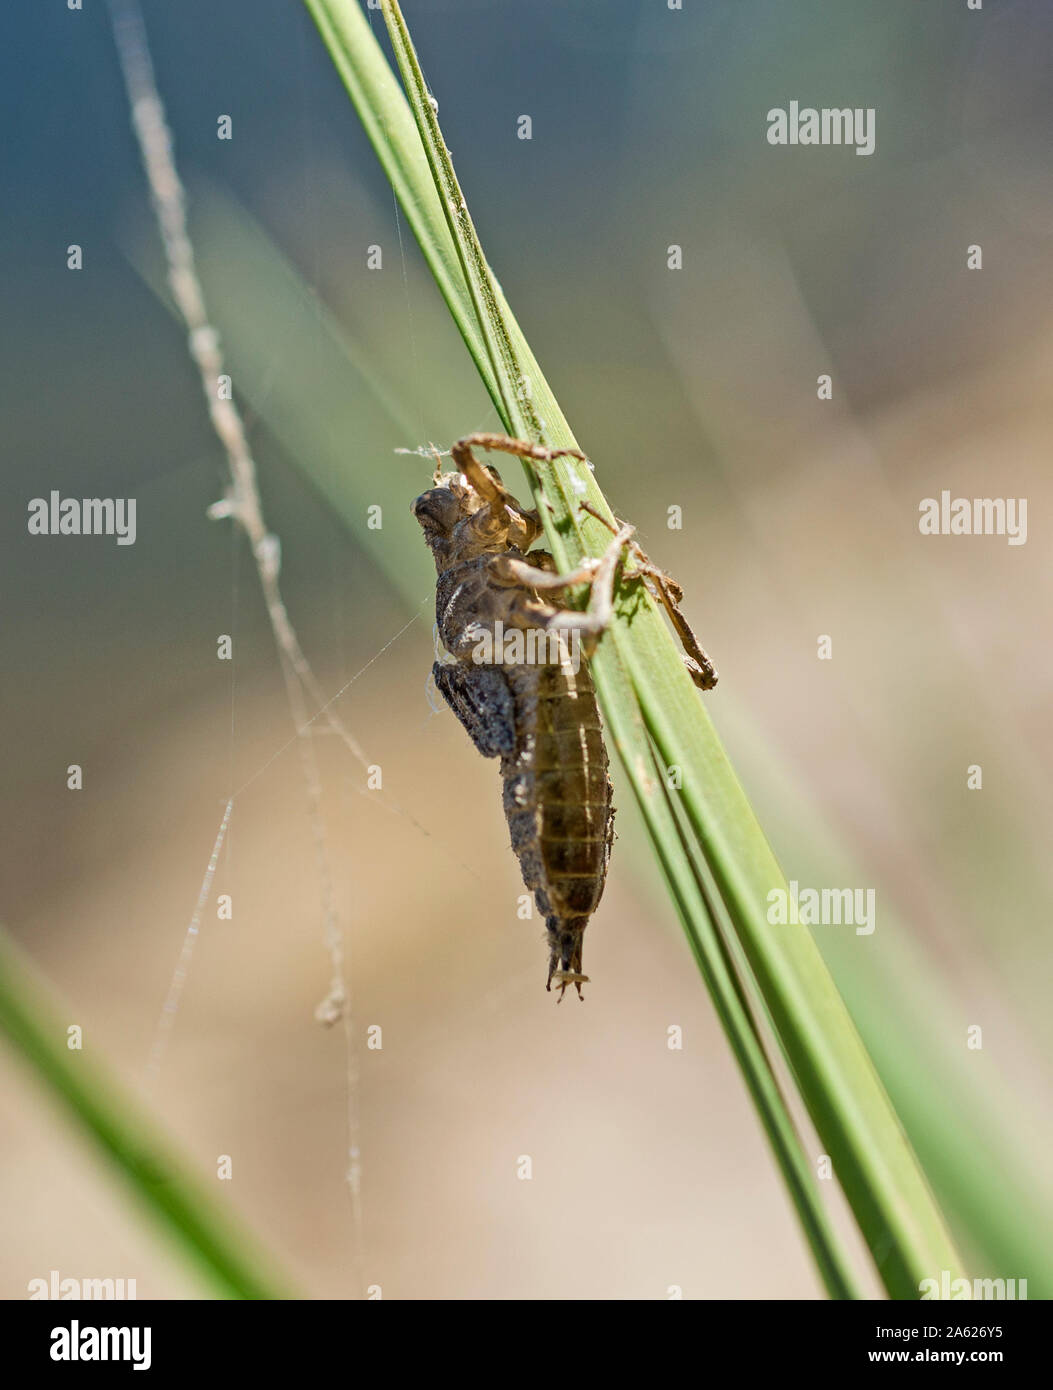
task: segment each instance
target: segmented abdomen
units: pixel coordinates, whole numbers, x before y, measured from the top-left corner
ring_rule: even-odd
[[[612,790],[595,691],[584,663],[576,673],[568,665],[509,668],[507,674],[516,704],[516,751],[502,758],[505,809],[513,847],[520,860],[525,883],[531,888],[552,932],[564,927],[580,933],[601,899],[613,835]]]

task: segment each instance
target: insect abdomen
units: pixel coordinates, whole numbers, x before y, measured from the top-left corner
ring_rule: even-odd
[[[602,895],[613,833],[612,791],[595,692],[585,666],[575,673],[567,667],[551,666],[512,670],[508,674],[516,704],[517,743],[515,752],[502,759],[505,808],[514,849],[520,861],[523,876],[546,920],[555,964],[567,971],[581,971],[581,936]]]

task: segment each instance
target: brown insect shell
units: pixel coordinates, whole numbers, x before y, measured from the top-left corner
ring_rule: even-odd
[[[500,552],[510,548],[526,550],[540,534],[540,526],[535,516],[524,512],[506,502],[506,494],[497,471],[491,467],[488,471],[495,480],[500,491],[500,500],[492,503],[483,498],[461,473],[442,474],[437,480],[437,489],[447,489],[457,502],[462,519],[453,526],[450,535],[449,557],[454,563],[466,561],[484,553]]]

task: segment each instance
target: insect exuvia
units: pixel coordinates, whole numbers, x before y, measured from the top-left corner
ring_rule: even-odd
[[[546,462],[575,450],[554,450],[497,434],[473,434],[452,445],[453,472],[435,474],[434,487],[417,498],[412,507],[438,569],[436,613],[439,636],[450,660],[436,662],[433,673],[436,685],[482,755],[500,758],[505,812],[524,880],[546,922],[549,950],[547,987],[574,984],[581,997],[583,933],[602,896],[613,837],[612,789],[595,690],[586,665],[577,660],[581,650],[590,655],[611,618],[615,573],[626,551],[634,562],[623,578],[647,581],[664,604],[689,655],[684,658],[696,684],[705,690],[716,684],[716,673],[678,608],[683,594],[669,577],[653,566],[633,539],[633,527],[621,524],[602,557],[585,561],[573,573],[558,575],[552,555],[545,551],[526,552],[543,531],[537,511],[524,509],[505,489],[496,470],[482,465],[472,452],[473,446]],[[590,585],[589,608],[580,612],[560,605],[564,589],[583,582]],[[581,506],[609,526],[586,502]]]

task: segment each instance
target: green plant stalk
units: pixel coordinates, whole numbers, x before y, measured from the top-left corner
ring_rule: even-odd
[[[413,119],[404,96],[384,60],[367,21],[357,4],[328,4],[321,0],[305,0],[372,146],[420,244],[425,260],[492,398],[497,390],[496,380],[486,371],[487,349],[463,279],[456,248],[449,236],[420,239],[418,228],[444,225],[442,212]],[[379,56],[389,81],[378,84],[376,62]]]
[[[766,1133],[786,1180],[828,1291],[838,1299],[858,1296],[850,1265],[838,1243],[788,1107],[769,1066],[752,1017],[711,922],[691,863],[677,847],[678,835],[628,679],[612,652],[596,676],[598,686],[607,688],[608,730],[625,765],[648,770],[635,786],[678,911],[758,1110]],[[398,126],[395,109],[406,104],[360,10],[354,5],[342,7],[339,14],[305,0],[312,13],[325,12],[329,19],[318,26],[328,44],[337,33],[355,48],[355,61],[338,59],[339,72],[355,71],[355,82],[348,89],[354,103],[365,98],[379,81],[384,85],[376,104],[385,111],[387,127]],[[473,349],[476,303],[467,294],[443,293],[455,317],[468,316],[473,322],[460,328],[507,428],[538,435],[540,421],[524,422],[511,401],[529,402],[530,396],[512,376],[516,357],[509,341],[498,359],[480,360]],[[429,245],[449,243],[444,254],[428,254],[428,263],[448,266],[455,253],[438,197],[419,190],[405,210],[419,240]],[[397,159],[378,149],[384,167],[404,169],[413,163],[405,154]],[[487,282],[479,291],[510,312],[487,274]],[[420,147],[412,117],[401,128]],[[477,249],[474,281],[478,281],[484,264]],[[376,120],[366,119],[366,131],[376,132]],[[596,491],[593,501],[607,509],[601,495]],[[543,383],[540,371],[530,358],[536,377]],[[503,395],[492,383],[503,382]],[[488,346],[485,333],[478,340]],[[425,209],[432,221],[421,218]]]
[[[48,1090],[118,1169],[146,1213],[150,1215],[222,1297],[252,1300],[291,1298],[286,1284],[272,1273],[271,1261],[261,1255],[248,1235],[219,1206],[201,1183],[190,1176],[185,1163],[97,1064],[80,1051],[67,1051],[65,1025],[60,1023],[31,982],[11,939],[0,929],[0,1030]]]
[[[649,806],[642,809],[663,872],[670,888],[689,943],[784,1178],[821,1277],[831,1298],[856,1300],[862,1296],[854,1274],[817,1189],[815,1175],[768,1056],[746,992],[716,924],[727,913],[708,874],[698,874],[674,809],[662,796],[655,796]]]
[[[753,973],[807,1106],[891,1296],[916,1299],[919,1280],[947,1269],[957,1278],[961,1264],[923,1176],[861,1042],[807,931],[770,928],[766,916],[769,891],[787,886],[683,667],[671,637],[649,597],[623,585],[615,622],[593,665],[609,727],[645,816],[654,791],[654,761],[641,758],[631,715],[642,718],[661,763],[682,769],[681,803]],[[439,198],[445,229],[435,221],[435,202],[418,187],[404,208],[428,260],[450,265],[449,254],[436,251],[453,238],[486,350],[477,352],[477,336],[464,323],[464,295],[443,292],[508,430],[561,447],[575,447],[573,436],[485,263],[398,6],[385,0],[385,18]],[[578,500],[585,496],[605,515],[611,515],[588,469],[562,462],[528,472],[556,561],[568,566],[584,554],[596,554],[607,537],[598,523],[580,514]],[[361,12],[348,0],[305,0],[329,45],[352,48],[357,87],[348,89],[353,101],[390,112],[395,105],[390,74]],[[363,117],[373,142],[407,138],[405,121],[379,124]],[[378,151],[386,167],[396,162],[403,175],[418,179],[419,163]],[[664,866],[670,847],[659,843],[660,828],[651,815],[647,821]]]
[[[933,1199],[869,1059],[810,936],[798,936],[799,951],[769,951],[772,937],[766,914],[769,891],[786,883],[688,678],[666,628],[650,602],[623,611],[633,621],[633,632],[615,622],[611,636],[630,678],[662,766],[682,769],[685,809],[764,998],[819,1133],[835,1158],[835,1165],[890,1294],[916,1298],[919,1280],[939,1269],[960,1265]],[[544,381],[490,272],[458,182],[397,0],[382,0],[394,52],[488,345],[511,432],[558,446],[577,444],[551,393],[540,414],[534,403]],[[588,535],[572,496],[594,488],[584,469],[571,486],[553,469],[565,516],[551,521],[552,488],[534,489],[557,560],[568,566],[605,545],[605,535]],[[855,1080],[871,1090],[871,1107],[856,1106],[853,1086],[840,1083],[836,1057],[823,1047],[833,1024],[835,1048],[855,1050]],[[609,725],[620,721],[625,706],[607,691],[612,655],[602,647],[595,661],[598,688]],[[871,1141],[883,1139],[881,1158],[898,1161],[901,1192],[880,1185],[887,1172],[871,1163]],[[657,847],[663,846],[648,812],[648,793],[637,762],[628,768]],[[924,1216],[929,1215],[929,1250],[947,1264],[931,1265],[919,1237]],[[723,806],[711,808],[697,792],[713,786],[724,791]],[[559,546],[562,519],[572,527],[581,549]],[[652,629],[637,631],[641,606]],[[719,834],[723,825],[739,833],[732,842]],[[591,499],[611,516],[603,498]],[[680,706],[671,718],[670,705],[675,698]],[[898,1222],[900,1241],[890,1229]],[[889,1120],[882,1136],[880,1120]]]
[[[712,920],[687,859],[677,848],[678,834],[665,793],[661,767],[657,769],[620,654],[609,649],[593,657],[592,666],[607,722],[623,765],[634,770],[633,787],[690,942],[789,1188],[828,1290],[835,1298],[854,1297],[854,1283],[821,1201],[788,1110],[763,1053],[750,1013],[715,933]],[[403,18],[396,3],[382,7],[405,88],[484,337],[501,400],[495,402],[509,431],[540,443],[558,438],[558,425],[572,448],[578,447],[551,392],[540,414],[535,393],[544,380],[490,271],[461,190]],[[534,472],[529,478],[551,542],[561,529]],[[578,475],[578,492],[591,491],[591,502],[613,520],[611,511],[587,469]],[[572,525],[587,519],[562,488],[566,519]],[[597,553],[610,539],[601,532],[590,544],[582,537],[578,554]],[[554,553],[566,564],[575,562],[575,552],[557,544]]]

